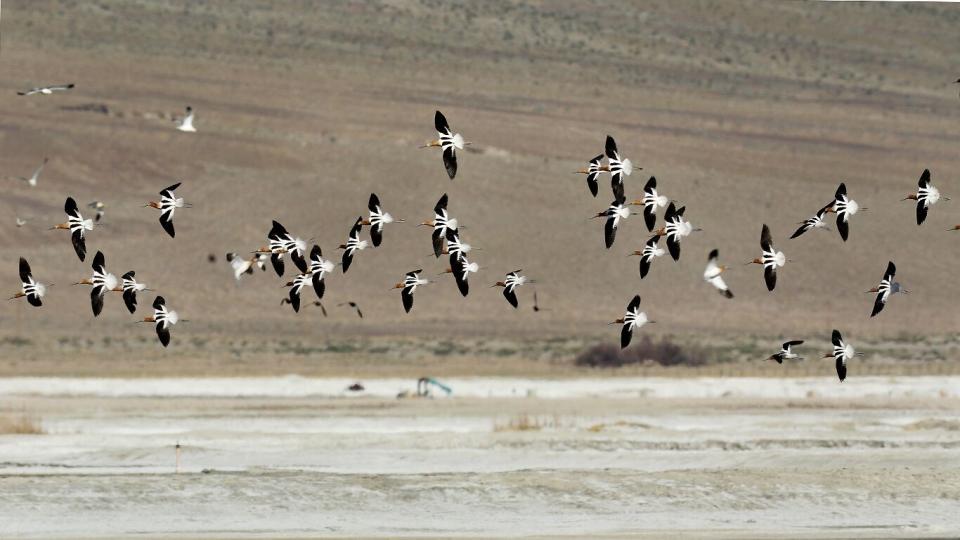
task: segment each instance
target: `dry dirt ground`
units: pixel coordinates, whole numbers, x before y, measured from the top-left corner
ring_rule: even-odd
[[[783,336],[815,340],[821,353],[832,328],[839,327],[854,341],[879,344],[892,340],[949,340],[957,331],[957,250],[960,201],[943,201],[918,228],[911,203],[901,202],[925,167],[945,194],[960,199],[958,70],[954,64],[960,5],[661,1],[614,6],[598,2],[477,3],[409,2],[81,2],[38,1],[5,4],[0,64],[0,174],[27,176],[46,155],[51,159],[36,189],[5,178],[0,201],[0,242],[7,256],[0,282],[7,293],[17,292],[16,257],[28,257],[39,280],[56,283],[42,310],[11,301],[0,306],[3,373],[87,372],[72,362],[101,362],[108,373],[135,355],[150,373],[150,362],[228,372],[238,354],[271,372],[271,344],[289,342],[305,350],[382,339],[386,349],[398,342],[484,343],[495,338],[523,344],[560,338],[588,343],[617,339],[612,321],[636,292],[656,324],[643,332],[676,334],[682,340],[755,340],[776,344]],[[249,252],[263,243],[272,218],[333,256],[372,191],[405,223],[388,227],[382,247],[359,253],[349,274],[329,277],[326,319],[311,305],[298,315],[278,302],[285,292],[275,275],[258,273],[236,286],[222,257],[226,251]],[[639,216],[626,221],[612,250],[603,249],[601,223],[586,219],[610,203],[609,186],[594,200],[575,170],[601,150],[606,133],[616,137],[623,153],[644,169],[627,178],[627,197],[637,196],[648,175],[656,175],[664,193],[686,205],[688,218],[703,230],[684,241],[680,263],[659,259],[647,279],[640,281],[635,259],[624,257],[649,237]],[[105,225],[89,234],[89,251],[104,250],[111,272],[133,270],[191,322],[177,326],[170,350],[160,350],[149,327],[136,325],[114,296],[96,321],[90,316],[87,291],[69,284],[89,275],[89,265],[78,262],[63,231],[45,230],[61,220],[64,197],[107,203]],[[431,217],[432,204],[445,192],[481,267],[469,297],[463,299],[430,252],[429,233],[413,224]],[[840,180],[869,211],[854,216],[848,243],[824,230],[788,242],[794,226],[829,200]],[[474,144],[461,155],[458,178],[447,180],[437,152],[416,149],[431,136],[435,108]],[[774,293],[766,292],[759,268],[740,265],[758,254],[760,224],[767,223],[790,260]],[[176,180],[193,208],[177,212],[177,239],[167,238],[144,203]],[[530,287],[516,312],[489,285],[516,267],[537,280],[541,312],[533,313]],[[877,283],[889,259],[912,294],[895,298],[881,315],[871,320],[869,288]],[[735,300],[720,298],[700,278],[708,250],[719,247]],[[418,291],[414,311],[404,315],[393,283],[415,267],[438,282]],[[74,91],[49,97],[17,97],[16,89],[62,82],[77,83]],[[197,109],[198,134],[177,133],[168,119],[189,104]],[[338,302],[358,301],[363,320]],[[214,346],[235,342],[241,354]],[[27,226],[15,228],[15,215],[28,218]]]

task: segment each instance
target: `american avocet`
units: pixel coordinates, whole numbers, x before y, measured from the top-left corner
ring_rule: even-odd
[[[93,219],[95,223],[99,223],[105,214],[105,210],[106,204],[99,200],[88,203],[87,207],[93,209],[96,213]]]
[[[160,193],[160,201],[151,201],[143,206],[160,210],[159,222],[163,228],[171,237],[175,237],[175,231],[173,221],[174,213],[177,208],[190,208],[193,206],[184,202],[183,198],[176,196],[174,192],[181,184],[179,182],[164,189]]]
[[[603,172],[609,171],[609,167],[600,164],[605,154],[601,154],[589,160],[587,168],[577,170],[574,174],[585,174],[588,188],[593,196],[596,197],[598,193],[598,176]]]
[[[867,207],[862,207],[854,200],[848,197],[845,183],[841,183],[838,188],[835,195],[835,200],[828,212],[835,212],[837,216],[836,222],[838,231],[845,242],[848,238],[849,230],[849,218],[854,215],[859,211],[866,211]]]
[[[458,288],[464,298],[469,294],[469,274],[478,272],[480,267],[476,262],[470,262],[464,254],[450,254],[450,265],[443,273],[449,273],[453,275]]]
[[[604,239],[606,248],[609,249],[613,244],[615,240],[618,227],[621,220],[625,219],[631,215],[635,215],[625,203],[625,199],[619,198],[613,201],[607,209],[602,212],[597,213],[593,218],[605,218],[604,227]]]
[[[42,298],[45,296],[47,288],[53,285],[46,285],[37,281],[33,278],[31,269],[28,262],[21,256],[19,259],[19,272],[21,283],[21,291],[12,296],[10,300],[23,297],[26,297],[29,304],[35,307],[40,307],[42,304]]]
[[[894,281],[896,273],[896,267],[894,263],[890,261],[879,285],[870,289],[865,293],[877,293],[871,315],[872,318],[877,315],[884,307],[891,296],[897,293],[909,293],[909,291],[902,287],[899,282]]]
[[[285,286],[289,287],[288,300],[295,312],[299,312],[300,306],[300,296],[303,289],[307,284],[311,282],[312,274],[298,274],[293,281],[286,283]]]
[[[68,217],[68,221],[50,228],[52,229],[70,230],[72,243],[79,260],[84,261],[86,253],[85,236],[85,231],[89,230],[93,230],[94,224],[93,219],[84,219],[80,212],[76,203],[72,197],[68,197],[65,202],[64,211]]]
[[[451,218],[447,210],[448,197],[445,192],[434,207],[434,220],[424,221],[419,225],[432,227],[432,243],[435,256],[438,257],[442,254],[444,241],[448,229],[458,229],[459,224],[456,218]]]
[[[301,253],[305,248],[306,243],[290,235],[283,225],[274,220],[271,229],[267,235],[268,241],[268,245],[253,252],[258,255],[265,255],[269,254],[272,265],[278,276],[283,276],[285,268],[283,256],[287,253],[299,248]],[[303,267],[301,271],[306,271],[306,263],[300,254],[299,260],[291,254],[294,261],[298,268]]]
[[[664,216],[665,225],[653,232],[659,236],[666,236],[666,241],[668,250],[672,258],[677,261],[680,255],[680,243],[682,239],[688,236],[693,232],[700,232],[701,228],[694,228],[691,223],[684,218],[685,206],[677,209],[674,203],[670,202]]]
[[[458,230],[448,228],[446,234],[447,242],[441,253],[449,255],[451,258],[463,256],[472,251],[473,247],[469,244],[465,242],[460,238]]]
[[[226,259],[230,264],[236,280],[239,281],[243,274],[253,274],[253,267],[259,257],[261,257],[261,254],[256,254],[247,259],[240,257],[237,253],[231,252],[226,254]]]
[[[616,142],[611,136],[607,135],[605,146],[605,152],[608,162],[609,171],[611,175],[611,188],[616,199],[625,199],[623,182],[624,176],[628,176],[632,174],[634,168],[632,162],[628,159],[622,158],[618,150]]]
[[[761,239],[762,257],[754,259],[745,264],[761,264],[764,268],[764,278],[768,291],[773,291],[776,285],[777,277],[776,271],[778,267],[783,267],[788,261],[783,253],[775,249],[769,228],[766,224],[762,224]]]
[[[324,279],[326,274],[332,272],[335,266],[333,262],[322,257],[322,250],[318,245],[314,245],[310,254],[310,267],[309,271],[313,287],[316,295],[318,299],[322,300],[325,292],[325,283]]]
[[[347,306],[351,307],[355,311],[359,318],[364,318],[363,312],[361,310],[359,306],[356,302],[352,301],[340,303],[339,302],[338,307]]]
[[[191,106],[187,106],[185,116],[181,119],[177,120],[177,124],[176,129],[183,132],[196,132],[196,129],[194,125],[194,119],[195,117],[193,109]]]
[[[647,275],[651,267],[653,260],[657,257],[663,256],[666,252],[664,249],[658,247],[660,235],[655,235],[648,239],[642,251],[634,251],[627,256],[640,256],[639,269],[641,280]]]
[[[643,212],[645,224],[650,232],[654,230],[656,223],[656,213],[658,208],[664,208],[669,204],[669,199],[665,196],[659,194],[657,190],[657,182],[655,177],[651,176],[644,187],[644,195],[643,199],[635,200],[629,204],[634,205],[642,205],[644,208]]]
[[[180,319],[179,314],[175,311],[167,308],[164,297],[157,296],[152,305],[154,312],[154,316],[146,317],[140,322],[154,323],[160,343],[166,348],[170,341],[170,328],[180,322],[189,322],[185,319]]]
[[[718,249],[713,249],[708,256],[708,261],[702,278],[708,283],[714,286],[719,292],[722,295],[729,299],[735,297],[723,280],[721,274],[728,268],[718,264]]]
[[[307,307],[311,304],[320,308],[324,317],[327,317],[328,315],[327,311],[323,303],[317,300],[311,302],[303,305],[303,307]],[[291,304],[289,297],[283,297],[280,302],[280,306],[281,305]]]
[[[66,91],[75,87],[75,84],[71,83],[70,84],[54,85],[48,86],[34,87],[25,91],[18,91],[16,95],[27,96],[38,94],[43,95],[50,95],[58,91]]]
[[[781,349],[778,353],[774,354],[766,359],[775,361],[779,364],[782,364],[784,360],[791,359],[796,359],[800,360],[804,359],[792,351],[792,347],[800,345],[805,342],[802,340],[796,340],[783,343]]]
[[[75,283],[73,285],[82,285],[80,284],[93,285],[90,294],[92,311],[95,317],[99,315],[102,311],[104,299],[107,292],[123,292],[123,288],[118,286],[119,282],[115,275],[106,271],[105,266],[105,257],[99,250],[95,255],[91,266],[93,271],[92,277]]]
[[[143,291],[153,291],[143,283],[137,282],[135,278],[135,271],[129,271],[121,276],[122,284],[123,299],[128,310],[131,314],[135,313],[137,306],[137,293]]]
[[[918,182],[918,191],[905,197],[903,200],[912,200],[916,201],[916,216],[917,224],[920,225],[925,221],[929,207],[937,203],[941,198],[945,200],[950,200],[948,197],[942,196],[937,188],[932,185],[929,169],[924,169]]]
[[[379,199],[375,193],[371,193],[368,203],[369,219],[363,221],[361,225],[369,226],[371,239],[374,247],[378,247],[382,241],[382,232],[385,224],[396,222],[403,222],[403,219],[396,219],[390,214],[381,208]]]
[[[533,283],[534,281],[520,274],[523,269],[518,269],[506,274],[505,280],[496,282],[492,287],[503,287],[502,293],[505,298],[514,308],[518,308],[518,299],[516,293],[517,288],[527,283]],[[534,305],[535,311],[539,311],[539,307],[536,302],[535,297]],[[536,298],[536,291],[534,295]]]
[[[828,230],[830,228],[826,225],[825,218],[826,214],[831,211],[831,210],[835,202],[831,201],[817,212],[816,214],[800,223],[800,227],[790,236],[790,240],[796,238],[808,231],[813,229],[822,228]]]
[[[654,323],[655,321],[649,320],[645,312],[639,310],[641,299],[639,295],[635,295],[628,305],[625,314],[623,318],[615,320],[609,324],[622,324],[621,335],[621,348],[627,347],[631,341],[634,330],[639,328],[648,323]]]
[[[462,136],[458,133],[453,133],[445,117],[440,111],[436,111],[435,116],[435,127],[438,134],[438,139],[428,142],[420,148],[439,147],[442,149],[442,155],[444,164],[449,177],[452,181],[457,174],[458,166],[456,154],[456,150],[462,150],[464,146],[472,143],[465,142]]]
[[[393,289],[402,288],[401,294],[402,302],[405,312],[409,313],[413,305],[413,295],[418,286],[430,284],[429,280],[420,278],[419,275],[423,269],[418,269],[405,274],[404,281],[395,285]]]
[[[362,217],[358,217],[350,232],[346,244],[339,245],[339,249],[344,250],[342,256],[342,272],[346,274],[356,252],[367,248],[369,244],[367,240],[360,240],[360,236]]]
[[[38,182],[39,177],[45,165],[49,162],[49,158],[44,157],[43,161],[30,177],[15,177],[24,182],[31,187],[36,187]]]
[[[822,357],[827,358],[834,357],[836,364],[836,369],[840,382],[843,382],[846,377],[847,371],[847,362],[857,356],[864,356],[863,352],[856,352],[852,345],[844,341],[841,334],[838,330],[834,329],[832,333],[833,353],[827,353]]]

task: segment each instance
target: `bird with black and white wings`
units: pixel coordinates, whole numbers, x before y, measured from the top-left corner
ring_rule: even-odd
[[[469,293],[469,274],[478,272],[480,267],[476,262],[470,262],[464,253],[450,253],[450,266],[446,269],[444,273],[449,273],[454,276],[457,286],[463,297],[466,297]]]
[[[359,237],[361,230],[362,217],[358,217],[350,232],[346,243],[339,246],[343,251],[341,264],[343,273],[347,272],[352,262],[354,256],[356,252],[366,249],[369,245],[368,240],[361,240]]]
[[[721,275],[728,267],[717,264],[719,254],[718,249],[713,249],[708,256],[708,261],[702,278],[717,289],[721,295],[729,299],[735,297],[724,281]]]
[[[825,220],[825,215],[833,209],[834,201],[832,201],[823,207],[813,216],[805,220],[798,225],[800,225],[790,237],[790,239],[794,239],[811,230],[820,228],[829,230]]]
[[[745,264],[759,264],[763,266],[765,283],[768,291],[773,291],[776,286],[777,278],[777,268],[783,267],[788,261],[782,251],[777,251],[773,243],[769,227],[763,223],[761,234],[761,245],[762,253],[761,257],[754,259]]]
[[[499,281],[492,287],[503,287],[502,294],[511,306],[518,309],[518,299],[516,293],[517,288],[528,283],[533,283],[535,282],[525,276],[521,275],[522,269],[518,269],[508,273],[503,281]],[[534,311],[539,311],[538,305]]]
[[[171,238],[175,237],[175,230],[173,220],[175,210],[179,208],[191,208],[192,206],[184,201],[183,197],[177,197],[175,191],[181,184],[179,182],[160,191],[160,201],[151,201],[144,206],[160,210],[159,222]]]
[[[137,308],[137,292],[152,291],[146,284],[138,282],[135,277],[135,271],[129,271],[121,276],[121,285],[123,300],[130,314],[134,314]]]
[[[253,274],[253,269],[259,258],[267,256],[264,254],[257,254],[253,255],[249,258],[243,258],[233,251],[226,254],[226,259],[230,264],[236,280],[239,282],[243,274]]]
[[[835,200],[832,206],[828,211],[837,213],[836,224],[841,237],[845,242],[848,238],[849,232],[849,218],[854,215],[859,211],[866,211],[867,207],[862,207],[854,200],[847,195],[847,190],[845,183],[841,183],[838,188],[835,194]]]
[[[607,158],[609,171],[611,175],[611,186],[615,199],[625,199],[623,181],[625,176],[631,175],[634,169],[631,160],[622,157],[619,152],[615,141],[612,136],[607,135],[605,145],[605,154]]]
[[[70,230],[72,244],[79,259],[83,262],[86,254],[85,231],[93,230],[94,224],[93,219],[85,219],[80,212],[76,202],[72,197],[68,197],[65,202],[64,211],[67,215],[68,219],[67,223],[58,224],[50,229]]]
[[[435,128],[438,134],[438,139],[429,142],[420,148],[439,147],[442,149],[442,157],[445,168],[450,179],[453,180],[457,173],[458,167],[456,150],[462,150],[464,146],[472,143],[465,142],[462,135],[452,131],[445,117],[440,111],[436,111],[435,116]]]
[[[74,83],[66,84],[36,87],[35,87],[25,91],[18,91],[17,95],[23,96],[40,95],[50,95],[56,92],[69,90],[75,87]]]
[[[45,157],[42,162],[33,173],[30,177],[15,177],[24,182],[31,187],[37,187],[39,177],[45,165],[48,163],[49,159]]]
[[[122,288],[118,287],[119,282],[116,276],[106,270],[105,265],[105,258],[102,252],[98,251],[95,255],[91,266],[93,271],[92,277],[88,280],[83,280],[75,284],[88,284],[93,286],[90,293],[92,312],[96,318],[102,311],[104,299],[107,292],[123,292]]]
[[[625,348],[630,344],[634,330],[638,329],[646,324],[655,322],[650,320],[645,312],[641,312],[639,307],[641,302],[640,295],[635,295],[628,305],[624,317],[611,322],[610,324],[618,324],[622,325],[621,332],[621,348]]]
[[[147,317],[138,322],[154,323],[159,340],[163,347],[167,347],[170,342],[170,329],[179,322],[189,322],[185,319],[181,319],[176,311],[169,309],[166,305],[164,297],[157,295],[152,305],[154,312],[153,316]]]
[[[106,205],[103,201],[97,200],[95,201],[89,202],[87,206],[95,211],[95,217],[93,218],[95,223],[99,223],[105,215],[105,209]]]
[[[395,285],[393,289],[402,288],[401,294],[402,302],[405,312],[409,313],[413,305],[413,294],[419,286],[430,284],[429,280],[420,278],[419,276],[423,269],[419,269],[406,273],[404,281]]]
[[[596,214],[593,218],[605,218],[604,225],[604,239],[606,248],[609,249],[614,243],[620,222],[633,214],[625,203],[625,199],[619,198],[611,203],[609,207],[605,210]]]
[[[195,132],[197,131],[194,125],[195,114],[193,109],[191,106],[187,106],[185,116],[177,121],[176,129],[183,132]]]
[[[792,348],[800,345],[805,342],[802,340],[794,340],[783,343],[780,351],[767,358],[767,360],[777,361],[778,364],[782,364],[784,360],[791,359],[795,359],[802,360],[803,358],[792,352]]]
[[[369,226],[371,239],[373,246],[378,247],[382,241],[382,234],[384,225],[395,222],[403,222],[403,219],[396,219],[382,208],[379,198],[375,193],[371,193],[368,203],[369,218],[363,221],[362,225]]]
[[[19,257],[19,275],[21,283],[21,291],[12,296],[9,300],[25,297],[30,305],[36,307],[42,306],[42,298],[46,295],[47,287],[53,285],[46,285],[35,280],[32,275],[31,267],[24,257]]]
[[[682,240],[694,232],[701,231],[701,228],[694,228],[690,222],[684,218],[685,206],[677,209],[674,203],[670,202],[667,207],[664,217],[665,225],[654,232],[659,236],[666,236],[666,241],[668,250],[671,256],[675,261],[679,260],[681,250],[680,245]]]
[[[308,273],[304,274],[298,274],[293,281],[286,283],[285,287],[289,287],[288,300],[295,312],[299,312],[301,301],[301,293],[304,287],[311,283],[312,279],[312,275]]]
[[[290,252],[293,262],[302,273],[307,271],[308,267],[303,254],[306,249],[306,242],[301,239],[290,234],[283,225],[274,220],[267,236],[268,240],[268,246],[260,248],[253,253],[260,255],[269,255],[271,263],[278,276],[283,276],[285,268],[283,255]]]
[[[323,258],[321,249],[318,245],[314,245],[310,254],[310,267],[309,272],[311,277],[311,281],[316,295],[319,300],[322,300],[325,292],[325,279],[326,274],[332,272],[336,265],[331,261]]]
[[[435,256],[438,257],[443,253],[443,245],[447,235],[447,229],[457,230],[459,226],[457,219],[450,216],[447,210],[448,201],[448,197],[445,192],[437,202],[434,208],[434,217],[432,220],[424,221],[419,226],[425,226],[432,227],[432,243]]]
[[[644,187],[644,195],[643,199],[635,200],[629,204],[644,207],[643,213],[645,223],[649,231],[653,231],[656,225],[656,213],[658,208],[666,208],[670,201],[667,197],[658,193],[657,188],[657,182],[655,177],[651,176]]]
[[[896,267],[894,263],[890,261],[879,285],[870,289],[865,293],[876,293],[875,301],[871,315],[872,318],[881,312],[892,295],[898,293],[908,293],[909,291],[902,287],[900,283],[895,281]]]
[[[942,196],[937,188],[932,185],[931,175],[929,169],[924,169],[919,179],[917,192],[907,196],[902,200],[912,200],[916,201],[916,216],[917,224],[921,225],[926,219],[929,207],[935,204],[940,200],[950,200],[949,197]]]
[[[825,354],[823,358],[835,358],[836,372],[841,383],[845,380],[847,373],[847,362],[858,356],[863,356],[863,352],[856,352],[852,345],[844,341],[840,332],[834,328],[832,335],[833,352]]]
[[[604,157],[604,154],[600,154],[589,161],[587,167],[576,171],[575,174],[585,174],[588,188],[592,195],[595,197],[597,196],[599,187],[598,180],[599,175],[603,172],[609,172],[609,167],[601,163]]]
[[[667,252],[659,246],[660,235],[656,234],[648,239],[642,251],[637,250],[632,252],[628,256],[640,256],[639,269],[641,280],[649,273],[652,263],[655,258],[662,256]]]
[[[457,229],[452,229],[448,228],[446,234],[446,246],[442,252],[450,256],[451,264],[454,257],[459,258],[469,253],[473,250],[472,246],[462,240]]]

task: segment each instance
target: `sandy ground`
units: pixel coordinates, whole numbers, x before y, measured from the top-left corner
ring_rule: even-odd
[[[346,379],[85,380],[81,379],[0,380],[5,410],[25,410],[41,419],[45,435],[0,435],[0,532],[5,537],[107,538],[116,536],[241,538],[264,537],[514,537],[607,535],[617,537],[796,537],[821,538],[954,537],[959,531],[954,512],[960,502],[960,475],[955,458],[960,442],[958,381],[933,377],[863,378],[842,384],[820,379],[767,380],[751,379],[618,380],[452,379],[453,395],[424,399],[394,399],[392,393],[414,389],[411,379],[366,380],[368,392],[358,395],[345,392]],[[182,473],[174,475],[176,443],[182,444]]]

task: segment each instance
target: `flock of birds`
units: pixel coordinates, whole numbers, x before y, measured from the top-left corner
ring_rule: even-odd
[[[267,244],[245,255],[229,252],[226,256],[238,281],[256,268],[266,271],[268,260],[279,278],[284,276],[287,254],[299,273],[285,283],[289,294],[281,301],[299,313],[303,291],[311,287],[324,314],[325,277],[339,266],[345,274],[360,251],[381,246],[385,225],[403,220],[392,217],[375,193],[368,198],[368,218],[357,217],[349,232],[338,263],[324,258],[320,247],[288,232],[284,226],[275,220],[266,236]],[[636,170],[631,160],[623,157],[613,137],[606,136],[604,152],[589,160],[586,167],[575,172],[586,175],[587,189],[596,198],[601,174],[609,173],[614,202],[593,217],[604,220],[604,244],[611,249],[622,221],[635,214],[630,207],[640,206],[650,237],[642,248],[628,255],[640,257],[639,272],[641,280],[647,277],[655,260],[669,253],[674,262],[680,259],[682,240],[698,230],[685,218],[685,206],[680,206],[659,191],[656,178],[651,176],[643,187],[643,197],[627,203],[624,180]],[[464,297],[469,294],[470,275],[479,271],[479,265],[468,258],[472,246],[461,239],[459,221],[449,213],[447,193],[436,202],[433,219],[418,224],[432,229],[432,247],[434,256],[448,255],[449,265],[444,274],[451,273],[459,290]],[[134,270],[123,274],[120,279],[106,270],[104,253],[98,251],[93,260],[91,277],[74,284],[91,285],[90,299],[94,316],[100,315],[107,293],[119,291],[131,315],[137,310],[137,293],[152,291],[137,280]],[[848,195],[846,184],[840,184],[832,199],[811,216],[800,223],[790,240],[816,229],[828,229],[828,214],[836,214],[836,228],[844,242],[849,238],[851,218],[866,209]],[[51,228],[70,231],[73,248],[81,262],[86,258],[86,235],[102,217],[105,205],[98,200],[88,205],[96,211],[96,218],[84,218],[74,198],[68,197],[63,208],[68,220]],[[457,151],[471,144],[451,129],[443,113],[436,111],[434,121],[437,137],[420,148],[439,148],[448,177],[453,181],[458,171]],[[775,247],[770,228],[763,223],[760,238],[760,256],[744,264],[762,265],[766,289],[775,290],[778,273],[790,260]],[[170,238],[175,238],[174,217],[177,210],[191,206],[175,194],[180,182],[161,190],[159,199],[143,205],[160,211],[159,222]],[[154,324],[160,343],[165,347],[170,343],[170,328],[185,320],[167,306],[163,296],[156,295],[152,304],[154,314],[139,321]],[[915,201],[917,225],[923,224],[930,208],[943,198],[932,182],[929,170],[922,171],[917,190],[903,199]],[[641,296],[635,295],[630,301],[623,316],[609,324],[621,325],[621,348],[628,347],[636,330],[653,322],[640,308]],[[22,290],[10,299],[25,298],[30,305],[39,307],[50,286],[35,280],[29,263],[21,257],[18,263]],[[880,283],[866,292],[876,294],[871,318],[881,312],[894,294],[909,292],[895,280],[896,266],[890,261]],[[406,312],[412,311],[416,290],[433,282],[421,276],[423,269],[409,270],[393,289],[400,289],[401,304]],[[711,250],[702,278],[728,300],[735,296],[722,277],[727,267],[719,263],[719,250]],[[834,328],[831,338],[834,350],[823,357],[834,357],[839,381],[846,379],[847,363],[859,354]],[[516,269],[490,287],[500,287],[507,302],[515,308],[519,307],[518,288],[534,282]],[[784,360],[803,359],[792,350],[803,343],[802,339],[784,342],[780,351],[767,358],[782,364]],[[73,84],[32,88],[17,94],[24,96],[53,94],[74,88]],[[195,133],[193,108],[187,107],[185,116],[177,121],[176,130]],[[46,159],[31,177],[21,179],[31,186],[36,185]],[[362,318],[363,314],[356,302],[347,303]],[[662,226],[657,226],[658,210],[664,209]],[[360,238],[366,226],[370,240]],[[534,311],[540,311],[534,290]],[[665,236],[666,250],[659,246]]]

